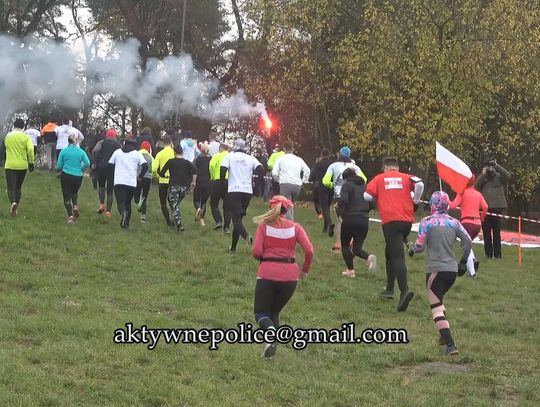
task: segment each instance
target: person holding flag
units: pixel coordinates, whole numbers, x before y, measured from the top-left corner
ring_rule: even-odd
[[[408,287],[407,274],[407,268],[405,260],[404,241],[410,233],[414,219],[414,205],[419,203],[425,186],[419,177],[399,172],[399,163],[396,157],[384,158],[383,165],[384,172],[376,176],[368,185],[364,197],[365,201],[371,202],[375,200],[382,220],[382,227],[386,245],[385,250],[387,281],[386,289],[380,293],[380,297],[393,299],[394,285],[396,278],[401,293],[397,310],[405,312],[414,294]],[[414,196],[410,193],[414,191]]]

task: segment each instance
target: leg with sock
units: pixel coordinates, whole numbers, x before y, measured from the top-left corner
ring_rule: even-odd
[[[428,294],[428,298],[430,303],[433,319],[440,333],[441,342],[446,346],[445,353],[452,355],[457,354],[458,352],[451,333],[449,323],[446,317],[446,310],[443,304],[443,298],[446,292],[451,288],[455,281],[457,274],[454,272],[438,272],[434,273],[427,273],[426,278],[426,282]]]
[[[219,204],[221,197],[221,190],[220,181],[212,181],[211,188],[210,204],[212,215],[216,224],[216,230],[223,226],[222,225],[223,219],[221,213],[219,209]]]
[[[66,209],[68,217],[68,222],[72,223],[73,219],[73,210],[71,194],[70,176],[62,171],[61,176],[61,180],[60,178],[64,205]]]

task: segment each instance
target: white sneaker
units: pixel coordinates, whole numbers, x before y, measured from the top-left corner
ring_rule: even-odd
[[[201,218],[200,221],[199,220],[201,226],[206,226],[204,219]]]
[[[376,272],[377,270],[377,259],[375,255],[369,255],[367,260],[368,266],[368,270],[371,272]]]
[[[347,270],[343,272],[342,271],[342,275],[348,277],[356,277],[355,271],[353,270]]]

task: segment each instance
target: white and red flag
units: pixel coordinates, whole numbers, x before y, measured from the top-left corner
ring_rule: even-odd
[[[436,158],[439,177],[444,181],[457,193],[463,192],[473,175],[468,165],[436,141]]]

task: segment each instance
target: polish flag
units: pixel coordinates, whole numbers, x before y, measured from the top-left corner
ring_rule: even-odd
[[[469,167],[460,159],[436,141],[436,158],[439,177],[443,180],[457,193],[463,192],[473,175]]]

